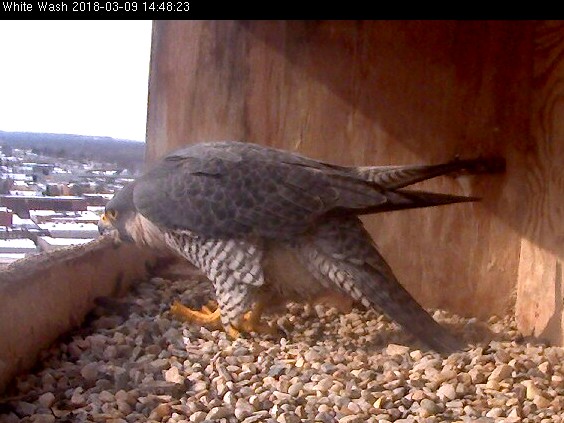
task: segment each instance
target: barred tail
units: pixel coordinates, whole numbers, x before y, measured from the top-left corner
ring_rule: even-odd
[[[359,215],[386,212],[390,211],[438,206],[459,203],[480,201],[480,197],[454,195],[412,190],[400,190],[388,191],[383,193],[386,197],[386,201],[372,206],[361,207],[356,209],[350,208],[336,208],[330,213],[336,215],[351,213]]]
[[[429,179],[442,175],[453,174],[469,174],[500,173],[505,171],[505,160],[500,157],[493,157],[464,160],[454,160],[443,164],[433,165],[391,166],[375,166],[359,167],[354,169],[357,175],[368,182],[372,182],[386,189],[396,189],[401,188]]]
[[[399,282],[386,262],[377,250],[357,217],[348,218],[334,218],[322,224],[308,241],[301,244],[299,257],[313,275],[325,285],[331,283],[367,307],[375,307],[379,309],[426,345],[439,352],[451,352],[462,348],[462,343],[432,318]]]

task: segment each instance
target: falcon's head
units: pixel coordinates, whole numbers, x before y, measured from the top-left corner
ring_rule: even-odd
[[[105,207],[105,211],[102,215],[98,223],[98,229],[100,234],[113,233],[115,237],[123,241],[133,242],[134,240],[130,233],[131,223],[135,221],[138,214],[133,201],[133,195],[134,183],[130,183],[115,194]]]

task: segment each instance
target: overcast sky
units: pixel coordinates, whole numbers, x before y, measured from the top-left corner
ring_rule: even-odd
[[[0,25],[0,130],[61,133],[107,136],[144,141],[145,135],[151,32],[151,21],[4,21]]]

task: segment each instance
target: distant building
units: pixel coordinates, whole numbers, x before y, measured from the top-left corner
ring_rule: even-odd
[[[88,206],[95,206],[102,207],[106,205],[113,196],[113,194],[83,194],[83,196],[86,200]]]
[[[105,209],[105,207],[103,206],[88,206],[88,211],[92,212],[98,216],[99,217],[104,213]]]
[[[34,176],[23,173],[8,173],[3,175],[4,177],[8,177],[14,181],[33,182],[33,177]]]
[[[65,211],[43,210],[30,210],[29,213],[31,220],[37,224],[51,222],[57,222],[62,223],[66,222],[85,223],[90,223],[97,224],[99,219],[99,215],[89,210],[83,211]]]
[[[68,238],[93,239],[99,236],[98,228],[97,224],[89,223],[60,223],[50,222],[48,223],[37,224],[41,229],[48,232],[51,237],[56,238]]]
[[[23,238],[18,238],[16,239],[0,239],[0,253],[3,254],[7,253],[11,254],[16,253],[22,253],[26,254],[33,253],[37,252],[37,248],[35,244],[31,239]]]
[[[14,190],[10,190],[8,195],[20,197],[35,197],[39,194],[34,190],[30,190],[28,189],[23,190],[17,189],[12,189]]]
[[[21,217],[14,215],[12,217],[12,225],[13,229],[17,230],[40,231],[40,229],[35,222],[34,222],[30,219],[19,218]]]
[[[0,207],[0,226],[7,227],[11,227],[13,222],[13,214],[11,210],[10,210],[6,207]]]
[[[21,217],[28,218],[30,209],[41,210],[70,211],[76,211],[87,210],[87,203],[85,199],[81,197],[65,196],[49,197],[35,196],[31,197],[25,196],[1,195],[0,198],[0,206],[7,207],[17,214]]]
[[[31,163],[33,173],[35,174],[48,175],[54,170],[54,164],[38,163]]]

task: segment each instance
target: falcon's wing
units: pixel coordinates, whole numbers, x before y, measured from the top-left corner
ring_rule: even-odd
[[[462,197],[402,190],[387,190],[361,176],[352,174],[349,169],[325,164],[284,151],[260,147],[245,143],[212,143],[195,145],[172,154],[137,181],[134,190],[134,203],[139,212],[157,225],[170,229],[189,230],[211,238],[228,238],[255,235],[277,238],[290,238],[311,228],[320,217],[330,212],[357,214],[475,200]]]

